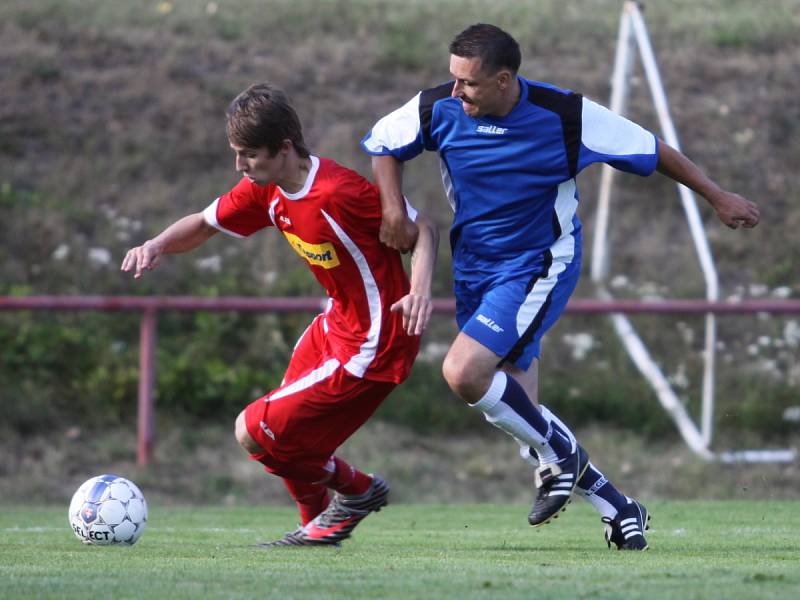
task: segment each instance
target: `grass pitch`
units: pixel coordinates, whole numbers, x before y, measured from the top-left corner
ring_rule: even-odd
[[[653,518],[648,538],[652,548],[644,553],[624,553],[606,549],[598,516],[584,503],[574,503],[562,517],[538,531],[526,526],[526,507],[493,504],[393,505],[364,521],[342,548],[255,548],[248,545],[277,537],[294,526],[295,512],[287,508],[152,507],[148,527],[138,544],[132,547],[94,547],[81,545],[67,525],[67,506],[56,508],[0,507],[0,598],[167,598],[171,600],[205,598],[402,598],[406,600],[421,598],[683,598],[800,598],[800,502],[648,502]]]

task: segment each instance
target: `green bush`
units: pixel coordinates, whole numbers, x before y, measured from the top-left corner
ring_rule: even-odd
[[[133,313],[62,313],[23,311],[0,314],[0,398],[7,426],[23,434],[47,427],[134,425],[137,416],[139,314]],[[159,420],[230,424],[244,406],[279,385],[295,341],[310,320],[307,314],[183,313],[165,311],[158,316],[156,370],[156,414]],[[581,366],[573,363],[551,342],[541,370],[540,400],[574,427],[605,424],[657,438],[676,436],[675,426],[658,404],[655,395],[619,349],[611,352],[610,361],[585,360]],[[783,419],[784,410],[797,404],[794,388],[782,381],[719,369],[715,434],[733,441],[741,437],[778,440],[792,432],[793,425]],[[439,360],[418,359],[408,380],[396,389],[374,416],[424,433],[441,434],[481,430],[487,426],[482,417],[454,396],[443,380]],[[698,421],[699,404],[694,393],[685,408]],[[443,345],[447,334],[434,330]],[[603,343],[615,349],[614,339]]]
[[[78,313],[56,315],[49,313],[20,311],[0,315],[0,351],[3,367],[0,371],[0,396],[7,423],[22,432],[81,423],[92,425],[103,423],[114,424],[135,419],[138,372],[138,353],[130,334],[136,331],[136,321],[128,316]]]

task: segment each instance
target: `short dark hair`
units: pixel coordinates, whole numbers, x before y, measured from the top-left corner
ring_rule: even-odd
[[[300,157],[307,158],[310,154],[304,142],[300,120],[283,91],[267,83],[252,84],[233,100],[226,111],[226,131],[230,143],[247,148],[267,148],[271,157],[276,155],[285,139],[290,139]]]
[[[521,61],[521,53],[517,41],[509,34],[498,27],[488,24],[479,23],[470,26],[456,36],[449,46],[449,51],[453,55],[465,58],[480,57],[482,69],[488,74],[493,74],[504,68],[511,70],[513,74],[517,74]]]

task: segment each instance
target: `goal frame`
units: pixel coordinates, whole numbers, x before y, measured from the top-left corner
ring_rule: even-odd
[[[715,313],[709,312],[705,316],[701,410],[699,426],[695,423],[669,381],[651,355],[629,318],[624,313],[613,313],[609,316],[615,332],[637,368],[653,389],[662,407],[672,419],[688,447],[697,455],[706,460],[717,460],[725,462],[788,462],[796,459],[795,449],[779,450],[764,449],[715,452],[711,449],[713,434],[717,326]],[[621,13],[613,71],[611,81],[610,110],[625,115],[629,92],[629,83],[637,50],[647,80],[664,141],[680,151],[678,135],[670,114],[666,95],[641,9],[637,1],[625,0]],[[606,284],[610,265],[608,235],[611,201],[615,170],[607,164],[602,166],[591,259],[591,277],[598,299],[613,300],[613,295]],[[705,284],[706,301],[713,302],[719,301],[719,280],[714,260],[697,206],[695,197],[691,190],[682,184],[676,184]]]

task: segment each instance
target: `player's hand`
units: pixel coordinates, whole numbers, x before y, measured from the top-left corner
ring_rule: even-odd
[[[395,219],[384,217],[381,223],[379,235],[380,241],[390,247],[405,253],[411,250],[415,245],[418,234],[418,227],[407,215],[403,214]]]
[[[163,250],[161,246],[150,240],[142,245],[131,249],[128,251],[121,265],[121,271],[128,272],[135,269],[134,278],[140,278],[145,270],[150,270],[158,266]]]
[[[409,293],[393,304],[390,308],[391,312],[402,312],[403,322],[403,329],[409,335],[421,335],[427,327],[432,312],[433,306],[432,299],[428,296],[424,296],[419,294]]]
[[[752,228],[756,226],[759,221],[759,210],[757,205],[737,194],[724,191],[715,199],[712,204],[720,220],[729,228],[736,229],[740,226],[747,228]]]

